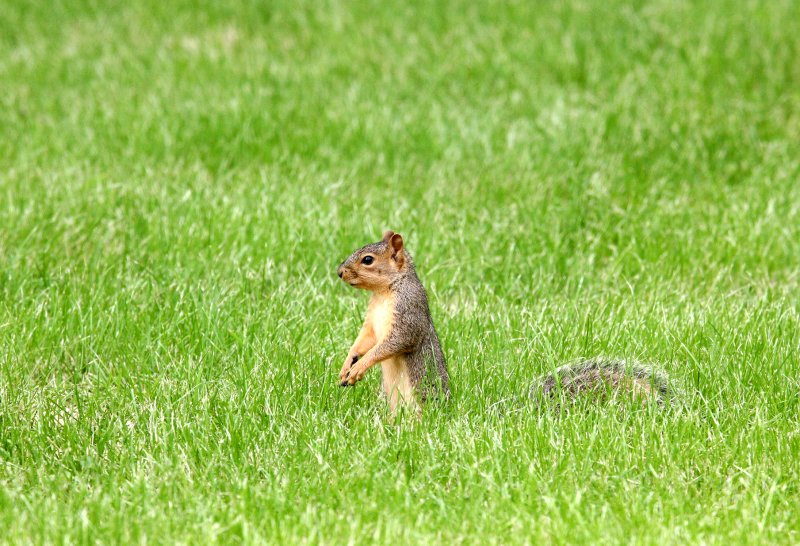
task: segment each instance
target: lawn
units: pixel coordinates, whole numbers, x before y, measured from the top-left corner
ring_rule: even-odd
[[[800,1],[640,1],[204,1],[6,0],[0,9],[0,543],[96,544],[251,543],[677,544],[799,543],[800,528]],[[367,295],[345,286],[334,273],[339,261],[389,228],[402,233],[425,284],[452,378],[452,403],[428,408],[422,420],[389,417],[376,368],[354,389],[337,388],[336,375],[362,320]],[[598,355],[653,363],[680,388],[680,402],[662,409],[589,403],[558,411],[529,407],[497,412],[495,403],[522,393],[538,377],[566,361]]]

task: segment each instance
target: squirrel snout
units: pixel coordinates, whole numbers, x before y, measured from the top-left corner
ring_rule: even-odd
[[[341,278],[343,277],[343,268],[340,266],[341,267],[337,268],[337,273],[340,279]]]

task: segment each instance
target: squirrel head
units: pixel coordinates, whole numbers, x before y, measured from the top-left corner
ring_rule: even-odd
[[[390,230],[385,232],[382,240],[378,242],[369,244],[353,252],[337,269],[338,276],[345,282],[356,288],[364,289],[372,291],[381,291],[389,289],[394,280],[403,275],[412,267],[410,257],[404,248],[403,239],[401,235]]]

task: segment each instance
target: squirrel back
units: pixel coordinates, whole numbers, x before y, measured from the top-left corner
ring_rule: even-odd
[[[431,397],[440,394],[449,398],[449,378],[445,358],[430,313],[426,290],[417,276],[409,255],[408,257],[409,268],[407,274],[392,285],[395,301],[395,307],[392,327],[399,339],[406,343],[410,341],[415,349],[406,353],[406,361],[414,388],[418,390],[422,402]]]

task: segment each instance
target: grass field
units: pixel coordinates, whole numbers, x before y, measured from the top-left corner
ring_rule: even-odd
[[[668,0],[289,2],[6,0],[0,9],[0,543],[554,543],[800,543],[800,3],[789,0],[693,2]],[[355,248],[378,238],[389,227],[403,234],[427,289],[454,383],[452,404],[430,409],[422,421],[389,418],[374,369],[356,389],[339,389],[334,381],[366,308],[366,296],[340,283],[334,267]],[[683,404],[662,410],[596,405],[562,413],[529,409],[510,414],[489,409],[564,361],[596,354],[655,363],[683,389]]]

